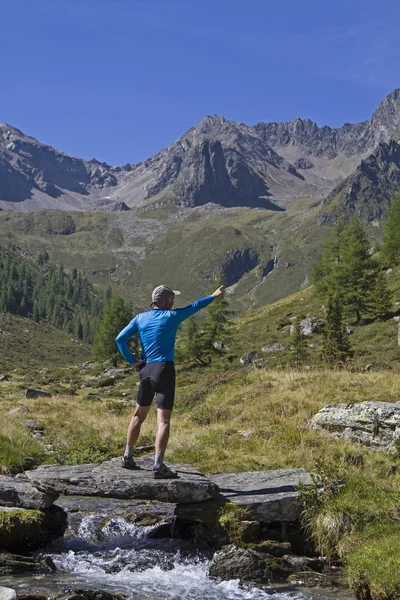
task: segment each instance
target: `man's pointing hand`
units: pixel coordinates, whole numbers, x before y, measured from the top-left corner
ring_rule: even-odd
[[[215,297],[213,298],[219,299],[224,297],[225,290],[225,286],[223,285],[222,284],[212,295]]]

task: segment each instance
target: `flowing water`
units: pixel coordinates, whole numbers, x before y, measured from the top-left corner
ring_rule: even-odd
[[[47,594],[81,588],[123,592],[132,600],[220,600],[224,599],[239,600],[270,600],[273,594],[276,600],[306,600],[307,596],[297,591],[276,591],[269,587],[258,587],[240,584],[238,580],[222,581],[209,578],[208,573],[212,552],[200,548],[194,541],[171,539],[157,539],[153,537],[160,525],[150,526],[139,526],[120,516],[110,518],[107,514],[98,513],[84,516],[76,520],[74,530],[70,527],[64,540],[55,542],[38,556],[51,556],[57,568],[57,573],[37,576],[17,576],[0,578],[0,585],[9,585],[20,591],[39,592]],[[332,596],[325,595],[324,600]]]

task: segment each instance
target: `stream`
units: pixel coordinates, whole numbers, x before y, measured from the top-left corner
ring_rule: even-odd
[[[224,600],[270,600],[272,595],[278,600],[306,600],[311,595],[286,586],[281,590],[267,586],[256,587],[248,584],[240,584],[239,580],[221,581],[207,577],[213,551],[193,541],[159,537],[163,524],[162,520],[155,525],[147,526],[134,524],[127,513],[128,501],[121,501],[125,506],[125,517],[115,513],[112,500],[109,509],[89,513],[72,508],[69,517],[70,524],[64,538],[55,541],[43,551],[36,554],[38,558],[51,557],[57,568],[57,572],[43,575],[20,575],[0,577],[0,586],[9,586],[21,593],[41,593],[47,597],[81,588],[117,592],[122,592],[131,600]],[[328,600],[338,597],[337,593],[328,594],[311,593],[314,599]],[[165,515],[165,523],[171,524],[171,515]]]

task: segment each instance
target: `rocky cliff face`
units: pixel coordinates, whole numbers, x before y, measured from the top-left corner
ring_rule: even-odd
[[[370,221],[383,218],[391,201],[400,189],[400,136],[398,142],[395,138],[386,143],[380,143],[376,150],[363,161],[352,175],[347,178],[324,200],[319,222],[328,222],[334,220],[338,211],[345,217],[355,215]]]
[[[52,208],[87,210],[124,210],[156,199],[161,202],[168,200],[189,207],[210,203],[226,206],[247,206],[280,209],[297,198],[325,196],[357,168],[360,164],[379,144],[388,142],[400,124],[400,90],[395,90],[380,104],[370,121],[354,124],[346,124],[340,128],[320,127],[307,118],[285,123],[259,123],[252,127],[216,116],[206,117],[196,128],[192,128],[168,148],[140,164],[113,167],[95,160],[87,161],[71,157],[41,143],[6,124],[0,124],[0,208],[19,208],[25,210]]]

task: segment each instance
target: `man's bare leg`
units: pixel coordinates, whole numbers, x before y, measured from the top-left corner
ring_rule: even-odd
[[[142,423],[144,422],[150,409],[150,406],[141,406],[137,404],[134,414],[132,418],[128,427],[127,438],[127,447],[133,449],[139,437]]]
[[[159,468],[163,463],[164,456],[167,446],[170,432],[170,428],[171,410],[158,408],[157,411],[157,432],[155,444],[155,468]]]

